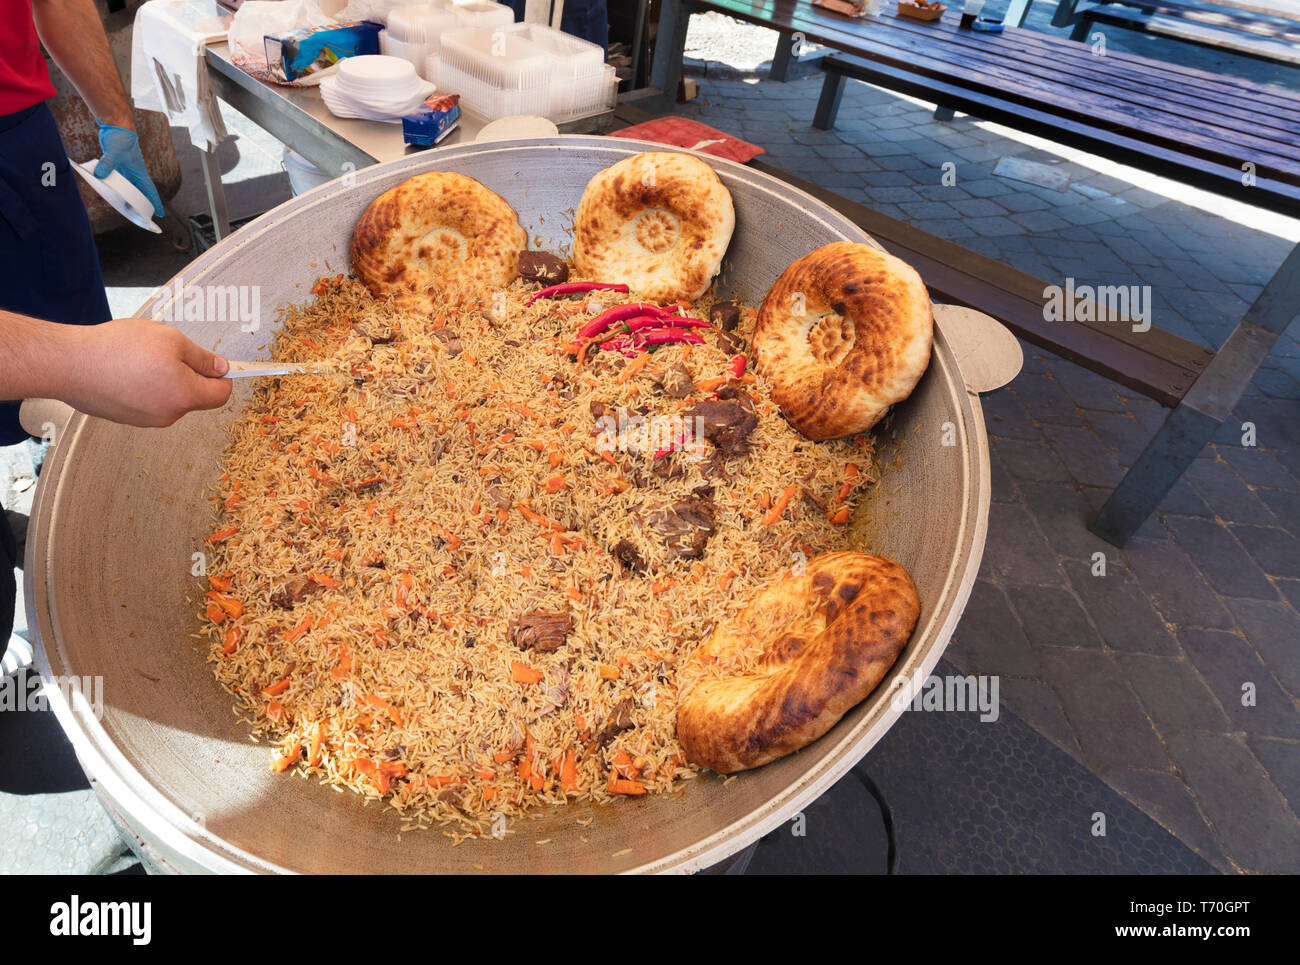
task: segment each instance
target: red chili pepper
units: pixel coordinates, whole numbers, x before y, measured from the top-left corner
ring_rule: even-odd
[[[659,345],[680,342],[692,344],[704,344],[704,339],[691,331],[684,329],[670,328],[666,329],[637,333],[646,346]]]
[[[669,446],[656,452],[652,458],[656,461],[684,448],[688,438],[684,432],[680,437]]]
[[[746,368],[747,360],[746,355],[739,354],[732,357],[729,364],[729,371],[732,378],[737,379],[742,377]]]
[[[647,303],[630,303],[607,309],[583,325],[579,330],[570,346],[570,352],[576,351],[582,340],[601,334],[616,322],[643,316],[659,317],[668,313],[657,306]]]
[[[635,331],[648,328],[663,327],[692,328],[711,327],[708,322],[698,319],[673,316],[646,316],[629,320],[626,323],[630,331]]]
[[[626,284],[612,284],[593,282],[575,282],[556,285],[544,288],[535,293],[526,301],[524,305],[532,305],[535,301],[545,298],[552,298],[563,295],[581,293],[602,290],[609,290],[622,293],[626,293],[630,290]]]

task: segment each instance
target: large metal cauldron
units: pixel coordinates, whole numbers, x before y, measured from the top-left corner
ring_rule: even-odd
[[[61,429],[42,476],[28,537],[26,601],[30,624],[39,636],[40,668],[47,674],[103,677],[103,714],[97,720],[89,701],[52,696],[52,704],[92,780],[161,866],[182,870],[334,872],[557,872],[694,871],[715,863],[743,848],[814,800],[866,753],[901,713],[890,698],[897,686],[928,675],[950,638],[973,583],[983,550],[990,486],[987,444],[978,398],[956,363],[976,316],[939,309],[932,364],[913,397],[894,414],[893,433],[907,443],[901,467],[889,470],[851,527],[858,546],[899,560],[910,572],[922,598],[922,616],[908,648],[876,693],[809,748],[724,785],[714,774],[688,783],[685,794],[557,808],[516,824],[507,838],[453,845],[438,830],[399,834],[400,818],[391,810],[293,776],[268,773],[269,748],[251,743],[206,666],[207,644],[194,638],[203,584],[190,571],[213,519],[209,496],[226,439],[223,429],[249,394],[243,385],[225,411],[191,415],[167,430],[138,430],[74,414]],[[429,170],[456,170],[476,177],[515,206],[534,246],[567,253],[572,212],[590,176],[629,154],[662,147],[590,136],[446,148],[369,168],[289,201],[200,257],[182,273],[183,285],[259,286],[263,330],[244,334],[236,322],[176,322],[189,336],[234,358],[264,357],[275,305],[304,300],[321,274],[347,271],[347,243],[360,212],[375,196],[409,176]],[[834,239],[871,241],[852,223],[804,193],[737,164],[709,158],[733,195],[738,226],[718,289],[756,302],[792,260]],[[154,316],[173,295],[174,282],[139,312]]]

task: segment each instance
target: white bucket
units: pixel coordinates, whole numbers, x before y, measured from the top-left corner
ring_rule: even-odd
[[[288,176],[292,195],[296,197],[332,179],[328,174],[286,145],[284,148],[282,165]]]

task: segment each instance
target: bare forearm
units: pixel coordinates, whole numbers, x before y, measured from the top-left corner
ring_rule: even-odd
[[[85,335],[78,327],[44,321],[0,310],[0,399],[17,400],[28,398],[63,398],[80,350],[79,337]]]
[[[102,123],[134,130],[133,114],[109,47],[108,39],[93,0],[33,0],[33,14],[39,36],[50,56],[73,84],[96,118]]]

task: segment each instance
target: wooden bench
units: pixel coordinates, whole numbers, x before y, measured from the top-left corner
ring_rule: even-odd
[[[1096,56],[1088,46],[1019,29],[988,37],[948,25],[914,25],[897,18],[882,18],[879,29],[864,33],[853,56],[835,53],[822,59],[826,77],[813,124],[825,130],[834,125],[846,77],[865,81],[1187,183],[1252,204],[1266,203],[1294,216],[1300,214],[1300,94],[1120,53]]]
[[[1086,41],[1097,23],[1168,38],[1200,46],[1229,51],[1235,54],[1282,64],[1300,65],[1300,8],[1293,12],[1284,8],[1270,9],[1266,15],[1263,8],[1231,9],[1229,4],[1218,10],[1207,9],[1203,4],[1172,0],[1130,0],[1124,3],[1106,1],[1083,9],[1076,8],[1071,40]]]

